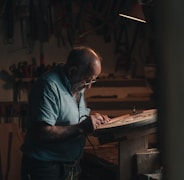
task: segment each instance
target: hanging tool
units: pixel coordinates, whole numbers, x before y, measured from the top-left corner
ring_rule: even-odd
[[[4,30],[5,35],[4,40],[4,44],[11,44],[15,41],[13,40],[14,32],[14,16],[13,11],[15,6],[14,5],[15,2],[12,0],[6,0],[5,2],[4,0],[3,15],[2,13],[3,17],[3,21],[5,29]]]

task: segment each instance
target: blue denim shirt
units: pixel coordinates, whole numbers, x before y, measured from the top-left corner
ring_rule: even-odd
[[[89,115],[90,110],[86,106],[84,98],[84,92],[80,92],[80,101],[78,104],[72,95],[71,90],[70,84],[64,73],[61,68],[62,67],[58,67],[53,70],[45,74],[38,79],[34,84],[32,90],[30,94],[29,103],[29,117],[28,121],[27,132],[24,145],[22,147],[23,152],[29,156],[40,160],[47,161],[61,161],[67,163],[73,162],[79,159],[83,150],[85,142],[85,136],[83,135],[77,136],[60,142],[44,143],[39,144],[33,141],[31,134],[34,133],[34,129],[31,128],[33,122],[43,121],[51,125],[57,125],[62,126],[76,124],[83,120],[84,115]]]

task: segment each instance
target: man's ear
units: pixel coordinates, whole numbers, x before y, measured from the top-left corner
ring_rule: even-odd
[[[79,69],[75,66],[71,67],[70,67],[68,72],[70,76],[73,76],[77,74],[78,70]]]

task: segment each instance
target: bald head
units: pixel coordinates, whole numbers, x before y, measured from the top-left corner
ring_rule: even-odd
[[[93,50],[90,48],[82,46],[78,47],[76,47],[71,50],[67,59],[66,63],[64,67],[67,74],[72,85],[74,85],[74,86],[79,83],[86,82],[90,80],[95,79],[98,77],[101,72],[101,58],[98,53]]]
[[[65,67],[68,71],[71,67],[75,67],[83,74],[89,74],[89,75],[94,73],[97,69],[101,71],[101,57],[95,51],[90,48],[82,46],[78,47],[76,47],[72,49],[68,56],[67,63],[66,61]]]

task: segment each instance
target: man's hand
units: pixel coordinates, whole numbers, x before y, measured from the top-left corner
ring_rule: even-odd
[[[97,113],[95,113],[95,114],[90,116],[92,121],[93,127],[94,130],[98,128],[101,124],[105,124],[109,122],[110,120],[110,118],[106,115],[101,114]]]
[[[110,118],[106,115],[101,114],[97,113],[93,114],[95,115],[90,115],[90,116],[80,123],[79,122],[79,126],[84,132],[89,133],[90,133],[96,129],[102,124],[108,123],[110,120]]]

